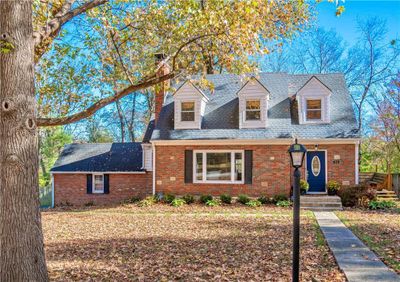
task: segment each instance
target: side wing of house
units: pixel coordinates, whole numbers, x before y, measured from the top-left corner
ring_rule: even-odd
[[[146,169],[151,163],[148,158],[148,148],[142,149],[142,143],[114,143],[110,144],[71,144],[66,146],[60,155],[54,167],[51,169],[53,190],[53,206],[60,205],[73,205],[106,204],[119,203],[133,197],[143,197],[152,194],[152,171]]]

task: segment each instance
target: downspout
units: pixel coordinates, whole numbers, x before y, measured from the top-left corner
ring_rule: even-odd
[[[51,179],[52,195],[52,199],[51,206],[53,209],[55,205],[54,198],[54,176],[52,172],[51,174]]]
[[[359,151],[360,141],[358,141],[355,145],[355,184],[358,185],[359,183]]]
[[[155,195],[156,193],[155,185],[156,183],[156,152],[156,148],[154,143],[152,143],[152,159],[153,159],[152,163],[153,169],[153,173],[152,178],[153,176],[152,183],[152,194]]]

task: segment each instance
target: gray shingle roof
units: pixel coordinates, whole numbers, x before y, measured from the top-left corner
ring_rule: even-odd
[[[212,92],[202,89],[209,98],[202,121],[202,129],[184,130],[174,130],[174,102],[171,94],[167,94],[166,101],[161,111],[159,121],[154,129],[154,124],[148,127],[145,141],[152,140],[190,140],[213,139],[262,139],[291,138],[295,136],[302,139],[341,138],[359,138],[354,111],[348,90],[342,74],[315,74],[317,78],[332,91],[331,100],[331,122],[327,124],[307,124],[299,125],[297,111],[293,110],[293,97],[313,75],[294,75],[283,73],[261,73],[256,77],[271,93],[268,112],[268,127],[264,129],[239,129],[239,114],[237,93],[244,83],[239,75],[227,74],[209,75],[205,78],[214,84],[214,91]]]
[[[65,146],[54,166],[51,170],[53,172],[105,172],[125,172],[142,171],[142,150],[141,143],[138,142],[134,143],[106,143],[70,144]]]

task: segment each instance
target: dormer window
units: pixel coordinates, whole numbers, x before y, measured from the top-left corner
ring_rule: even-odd
[[[206,103],[209,101],[208,97],[197,87],[189,80],[180,85],[182,86],[176,90],[177,91],[173,94],[174,106],[174,129],[201,129],[202,119],[204,115]]]
[[[255,120],[257,121],[261,119],[261,105],[260,100],[247,100],[246,103],[246,120],[248,121]]]
[[[330,123],[330,98],[332,91],[315,76],[312,76],[300,89],[296,94],[296,99],[298,103],[299,124],[311,124]]]
[[[321,99],[308,99],[306,105],[307,109],[305,110],[307,111],[306,116],[307,121],[317,121],[322,119],[322,104]]]
[[[269,92],[262,83],[253,77],[248,80],[238,92],[239,104],[239,128],[267,128],[268,112],[268,106]]]
[[[184,121],[191,122],[195,121],[195,102],[182,102],[181,105],[181,121],[186,122]]]

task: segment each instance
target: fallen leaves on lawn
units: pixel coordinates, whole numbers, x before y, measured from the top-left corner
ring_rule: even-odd
[[[43,219],[46,253],[50,276],[53,281],[168,281],[291,281],[291,258],[292,222],[291,209],[268,207],[251,208],[240,206],[223,206],[213,208],[195,205],[178,208],[163,205],[141,208],[131,205],[117,207],[62,211],[43,212]],[[301,215],[301,281],[345,281],[326,245],[317,244],[315,220],[310,212]]]

